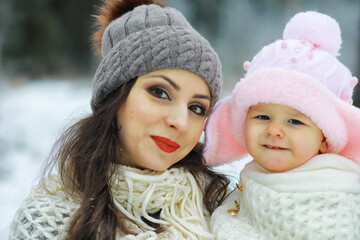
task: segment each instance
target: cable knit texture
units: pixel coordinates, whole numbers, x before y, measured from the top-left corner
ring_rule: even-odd
[[[202,194],[192,174],[183,169],[173,168],[161,173],[149,170],[141,170],[127,167],[119,166],[113,178],[113,184],[112,191],[115,204],[122,213],[132,220],[127,222],[128,228],[139,234],[122,236],[119,231],[116,238],[129,240],[142,239],[214,239],[208,228],[208,212],[204,210]],[[66,195],[56,176],[45,183],[50,192],[44,190],[43,186],[36,186],[24,201],[21,207],[17,212],[10,231],[10,239],[65,239],[67,226],[72,216],[80,206],[77,200]],[[167,230],[156,235],[153,228],[146,224],[142,218],[146,219],[151,222],[159,224]],[[158,212],[161,211],[159,219],[152,218],[149,214]]]
[[[211,227],[218,239],[255,240],[296,240],[302,239],[321,240],[360,240],[360,167],[352,161],[334,154],[323,154],[315,157],[300,167],[284,173],[270,173],[254,161],[249,162],[240,175],[241,183],[244,187],[243,193],[237,188],[213,214],[211,220]],[[234,200],[239,201],[240,207],[238,215],[234,216],[230,215],[226,210],[235,208]]]
[[[208,85],[211,95],[211,107],[218,100],[221,89],[222,81],[221,64],[216,53],[207,40],[204,38],[195,30],[191,26],[180,12],[170,7],[162,8],[156,5],[142,5],[127,13],[111,22],[105,30],[102,40],[102,51],[103,59],[99,65],[94,78],[93,87],[93,94],[91,102],[93,110],[98,108],[109,94],[123,84],[141,75],[155,70],[167,68],[178,68],[187,70],[201,76]]]

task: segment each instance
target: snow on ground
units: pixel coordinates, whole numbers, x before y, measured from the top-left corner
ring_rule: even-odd
[[[22,201],[29,193],[31,186],[35,184],[40,171],[40,166],[49,151],[51,145],[61,128],[74,119],[90,112],[89,101],[91,93],[90,87],[91,83],[63,81],[54,81],[40,80],[17,85],[11,85],[3,81],[0,84],[0,191],[1,195],[0,210],[0,239],[7,239],[11,220]]]
[[[41,164],[46,157],[54,140],[62,130],[71,123],[90,113],[91,81],[50,80],[45,79],[35,81],[12,84],[0,79],[0,200],[0,239],[7,239],[8,237],[10,224],[15,213],[22,201],[28,194],[32,186],[37,183],[39,177]],[[216,168],[217,170],[226,174],[233,182],[237,182],[237,177],[243,166],[248,160],[240,162],[236,162]]]

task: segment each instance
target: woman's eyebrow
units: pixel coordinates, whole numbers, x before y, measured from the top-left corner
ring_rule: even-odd
[[[206,95],[198,94],[196,94],[192,97],[195,98],[206,99],[210,101],[210,96]]]
[[[181,90],[180,86],[179,86],[173,81],[171,79],[164,75],[151,75],[148,77],[156,77],[161,78],[167,81],[173,88],[177,90]]]

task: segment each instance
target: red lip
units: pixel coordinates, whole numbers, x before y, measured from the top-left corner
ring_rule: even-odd
[[[167,153],[171,153],[177,150],[180,146],[179,144],[175,142],[170,140],[170,139],[158,136],[150,136],[152,139],[161,150]]]

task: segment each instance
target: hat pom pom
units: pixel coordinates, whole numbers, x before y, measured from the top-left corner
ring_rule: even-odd
[[[294,39],[305,40],[311,43],[315,46],[319,48],[327,51],[331,54],[335,56],[339,56],[339,52],[341,45],[341,35],[340,28],[337,22],[332,18],[327,15],[312,11],[307,12],[302,12],[295,15],[287,24],[284,30],[283,37],[284,40]]]
[[[165,8],[166,3],[156,0],[103,0],[101,6],[97,7],[97,14],[93,15],[95,19],[94,26],[96,30],[92,35],[92,44],[96,54],[101,55],[102,47],[102,37],[107,26],[114,20],[126,13],[133,10],[135,7],[140,6],[144,4],[150,5],[151,4],[155,4]]]

